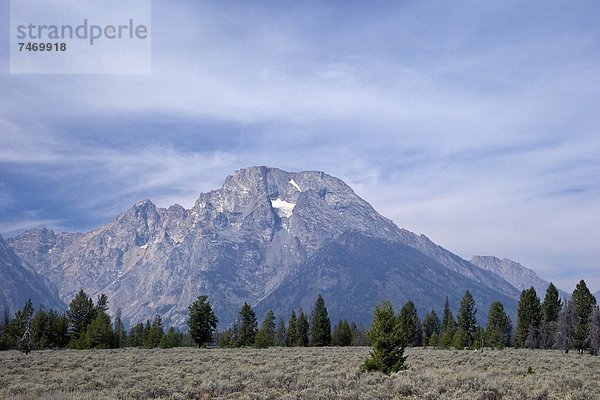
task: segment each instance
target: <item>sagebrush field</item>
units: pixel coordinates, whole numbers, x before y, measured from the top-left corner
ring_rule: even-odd
[[[166,350],[142,350],[138,349],[36,351],[27,356],[16,351],[0,352],[0,397],[4,399],[204,399],[474,399],[484,400],[505,399],[600,399],[600,357],[563,353],[556,351],[507,349],[502,351],[486,350],[483,354],[471,351],[438,350],[417,348],[407,349],[409,370],[389,376],[378,373],[361,373],[359,367],[369,352],[368,348],[328,348],[212,349],[179,348]]]

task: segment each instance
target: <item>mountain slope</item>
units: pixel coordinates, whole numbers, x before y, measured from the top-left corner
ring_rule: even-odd
[[[257,305],[257,313],[262,314],[272,308],[277,315],[283,315],[287,318],[291,309],[301,306],[309,313],[318,293],[323,294],[332,320],[350,318],[366,326],[371,322],[373,307],[383,299],[389,299],[397,308],[409,300],[414,301],[421,316],[431,309],[441,310],[447,295],[452,308],[457,309],[464,292],[468,288],[476,300],[478,311],[477,317],[481,324],[485,323],[490,303],[494,300],[502,301],[510,315],[516,315],[516,300],[451,270],[417,250],[404,244],[370,236],[352,230],[325,244],[306,264],[302,269],[302,273],[285,283]]]
[[[22,308],[28,299],[31,299],[35,307],[42,305],[48,308],[53,308],[60,311],[66,307],[60,300],[56,289],[44,281],[44,279],[35,272],[24,266],[16,255],[8,246],[0,235],[0,309],[8,308],[11,314]]]
[[[483,285],[501,296],[516,298],[520,294],[515,288],[493,273],[479,268],[435,244],[428,239],[399,228],[391,221],[383,217],[340,180],[318,171],[288,172],[275,168],[253,167],[236,171],[226,179],[222,188],[201,194],[191,210],[175,205],[166,209],[157,207],[149,200],[140,201],[105,225],[84,234],[58,234],[42,229],[29,231],[10,240],[9,244],[21,259],[57,286],[63,301],[68,302],[82,288],[91,295],[105,293],[109,296],[111,308],[122,307],[124,320],[134,323],[150,318],[156,313],[162,314],[166,323],[185,326],[188,305],[201,293],[208,295],[223,325],[232,323],[242,302],[268,304],[264,301],[283,284],[309,273],[308,262],[331,240],[351,231],[371,237],[405,245],[424,255],[430,263],[440,265],[465,277],[465,289],[474,285]]]
[[[481,268],[492,272],[498,275],[517,288],[521,290],[528,289],[533,286],[538,296],[543,300],[550,282],[541,278],[532,270],[525,267],[519,263],[506,258],[501,260],[499,258],[491,256],[474,256],[470,262]],[[559,295],[563,298],[570,298],[569,294],[559,289]]]

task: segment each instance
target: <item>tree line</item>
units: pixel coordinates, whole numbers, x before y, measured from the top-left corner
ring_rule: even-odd
[[[165,329],[160,315],[134,326],[127,332],[121,319],[121,309],[117,310],[113,319],[108,315],[108,298],[103,294],[98,296],[96,303],[82,290],[74,297],[65,313],[40,309],[35,311],[30,300],[12,318],[6,308],[0,327],[0,349],[20,349],[26,352],[51,348],[72,348],[77,349],[129,347],[152,348],[156,347],[167,348],[192,345],[230,347],[311,346],[382,346],[381,338],[385,337],[383,348],[402,349],[407,346],[425,346],[456,349],[489,347],[499,349],[510,346],[527,348],[560,349],[566,352],[572,349],[597,355],[600,350],[600,311],[596,300],[582,279],[577,285],[569,301],[563,302],[556,287],[551,283],[542,302],[533,287],[522,291],[518,306],[516,328],[501,303],[497,301],[491,303],[485,328],[478,324],[474,299],[468,289],[463,296],[455,319],[447,297],[440,318],[435,310],[428,311],[421,321],[414,303],[410,300],[402,306],[396,316],[390,303],[384,302],[376,307],[372,324],[368,331],[347,320],[339,320],[332,329],[324,298],[318,295],[311,313],[307,315],[302,309],[292,310],[288,319],[277,318],[271,309],[259,326],[255,312],[249,304],[244,303],[233,326],[217,333],[218,320],[207,297],[202,295],[189,306],[188,332],[180,332],[172,327]]]
[[[331,324],[324,298],[319,294],[316,300],[311,313],[307,316],[302,309],[292,310],[286,325],[284,318],[276,319],[274,312],[269,310],[259,327],[254,310],[246,302],[240,309],[238,317],[233,326],[222,332],[216,333],[216,343],[221,347],[249,347],[264,348],[274,346],[290,347],[323,346],[365,346],[370,344],[365,328],[360,327],[353,321],[341,320],[336,323],[332,330]],[[194,317],[190,315],[190,321]]]
[[[121,309],[117,310],[113,320],[108,313],[108,297],[103,294],[98,296],[96,303],[81,289],[63,314],[52,310],[47,311],[42,308],[35,310],[31,301],[27,301],[23,309],[16,312],[13,319],[5,307],[3,320],[0,326],[0,350],[18,349],[26,353],[36,350],[68,348],[77,349],[103,349],[125,347],[153,348],[157,347],[166,348],[194,345],[189,335],[179,332],[172,327],[165,330],[160,314],[151,319],[133,326],[127,333],[121,318]]]

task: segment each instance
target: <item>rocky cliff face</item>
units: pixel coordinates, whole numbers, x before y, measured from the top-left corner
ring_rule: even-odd
[[[519,263],[506,258],[502,260],[496,257],[490,256],[473,256],[471,263],[481,268],[495,273],[515,287],[520,290],[528,289],[533,286],[538,296],[543,301],[545,294],[550,282],[547,281],[538,276],[534,271],[525,267]],[[570,298],[569,294],[559,289],[559,293],[562,298]]]
[[[45,229],[32,230],[10,240],[9,244],[21,259],[57,286],[63,301],[68,302],[81,287],[91,295],[105,293],[109,296],[111,308],[122,307],[124,319],[133,323],[150,318],[156,313],[162,314],[167,323],[183,327],[187,317],[187,306],[200,294],[207,294],[224,326],[234,320],[243,301],[266,308],[276,300],[275,292],[291,282],[315,276],[318,266],[327,267],[317,255],[334,240],[349,232],[402,245],[423,256],[419,264],[409,263],[415,274],[432,263],[466,279],[457,284],[465,289],[478,285],[507,298],[515,298],[519,291],[496,275],[479,268],[431,242],[426,238],[399,228],[391,221],[381,216],[343,182],[322,172],[310,171],[293,173],[266,167],[254,167],[237,171],[226,179],[221,189],[201,194],[193,207],[189,210],[177,205],[165,209],[157,207],[148,200],[139,202],[104,226],[84,234],[57,234]],[[378,299],[383,295],[374,286],[368,295]],[[402,281],[398,281],[397,291],[403,291]],[[339,300],[326,299],[330,305]],[[329,280],[336,280],[332,270]],[[425,293],[431,288],[423,287],[421,292]]]
[[[62,310],[65,306],[59,298],[57,289],[48,282],[29,267],[23,265],[21,261],[9,247],[0,235],[0,309],[3,313],[6,306],[11,314],[22,308],[29,298],[31,299],[35,307],[42,305],[60,310]]]

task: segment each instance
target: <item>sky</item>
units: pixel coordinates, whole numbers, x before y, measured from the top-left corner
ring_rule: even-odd
[[[10,75],[8,40],[0,41],[0,233],[7,238],[32,227],[47,226],[59,231],[85,231],[94,229],[146,197],[162,208],[177,203],[190,208],[200,193],[218,188],[235,169],[265,164],[291,171],[321,170],[342,179],[377,210],[400,226],[425,236],[468,260],[474,255],[489,255],[516,260],[570,293],[581,278],[593,291],[600,290],[600,28],[600,1],[565,1],[206,1],[152,0],[151,74],[78,75]],[[8,0],[0,0],[0,36],[9,36]]]

